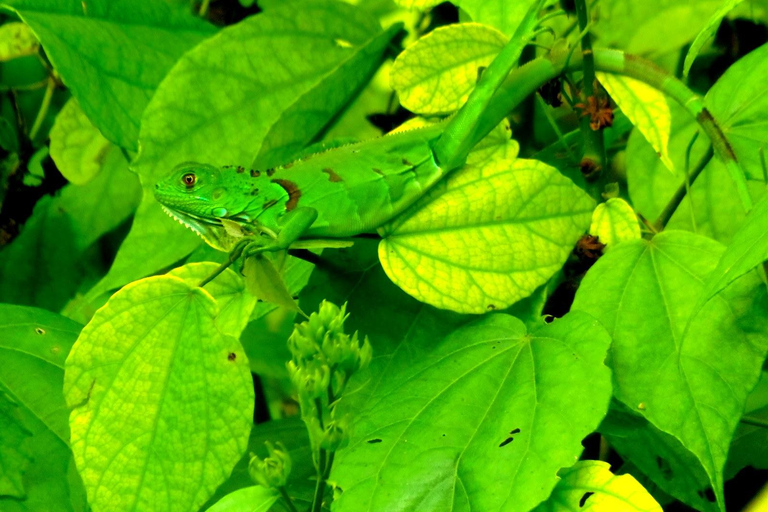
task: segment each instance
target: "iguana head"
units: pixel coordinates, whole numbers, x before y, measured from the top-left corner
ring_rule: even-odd
[[[169,215],[198,234],[210,245],[217,249],[226,251],[231,248],[233,239],[232,222],[242,225],[248,232],[255,224],[254,219],[261,213],[257,205],[262,205],[264,200],[259,198],[258,184],[253,173],[244,172],[243,168],[219,168],[206,164],[187,162],[176,166],[170,174],[155,185],[154,193],[155,197]],[[228,220],[229,227],[224,225],[222,219]]]

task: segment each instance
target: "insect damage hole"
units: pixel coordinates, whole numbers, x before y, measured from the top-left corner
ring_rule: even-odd
[[[581,498],[579,502],[579,508],[583,508],[585,505],[588,498],[594,494],[594,492],[585,492],[583,496]]]
[[[37,327],[35,330],[36,334],[40,335],[44,335],[45,334],[45,330],[43,328]]]
[[[230,352],[227,357],[229,361],[235,361],[237,356],[236,357],[236,353],[232,352]]]
[[[513,436],[521,432],[519,428],[515,428],[509,432],[509,437],[503,441],[499,444],[499,447],[503,447],[510,443],[514,440]]]

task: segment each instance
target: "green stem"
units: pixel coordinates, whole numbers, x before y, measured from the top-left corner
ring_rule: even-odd
[[[747,416],[743,416],[740,420],[741,423],[764,428],[768,428],[768,421],[757,418]]]
[[[696,179],[711,160],[714,155],[711,145],[707,152],[699,161],[694,169],[687,175],[685,180],[678,188],[655,222],[653,226],[657,232],[663,230],[686,195],[688,190],[688,183],[693,184]]]
[[[46,90],[40,107],[31,129],[30,128],[29,137],[30,141],[33,141],[36,137],[40,129],[49,109],[54,90],[55,90],[56,84],[55,80],[49,76]]]
[[[202,0],[201,5],[199,11],[199,16],[204,18],[207,14],[208,8],[209,8],[210,0]]]
[[[320,447],[318,452],[317,479],[311,511],[314,512],[320,512],[322,508],[322,503],[326,485],[325,484],[326,480],[325,476],[326,472],[327,454],[326,450]],[[322,401],[318,398],[315,398],[315,404],[318,418],[321,429],[324,429]]]
[[[571,149],[557,123],[553,118],[549,110],[549,107],[540,95],[536,95],[537,100],[542,111],[543,112],[548,123],[557,136],[558,140],[563,147],[573,163],[578,163],[578,159]]]
[[[594,85],[596,79],[594,58],[588,26],[589,22],[588,8],[585,0],[576,0],[575,5],[580,29],[583,33],[581,40],[583,77],[582,94],[582,100],[585,105],[589,105],[589,98],[593,97],[597,106],[598,100]],[[584,152],[580,166],[586,177],[598,173],[605,167],[605,150],[602,130],[593,130],[590,125],[591,117],[587,115],[580,118],[580,125],[584,140]]]
[[[281,485],[278,489],[286,505],[290,512],[298,512],[289,495],[285,487]]]

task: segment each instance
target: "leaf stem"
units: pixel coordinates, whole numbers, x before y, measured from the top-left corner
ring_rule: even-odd
[[[740,420],[741,423],[764,428],[768,428],[768,421],[748,416],[743,416]]]
[[[199,9],[199,16],[201,17],[205,17],[209,8],[210,0],[202,0],[201,5]]]
[[[325,481],[327,458],[327,454],[326,450],[319,446],[318,453],[318,457],[316,485],[314,495],[311,512],[321,512],[323,499],[325,490]],[[315,404],[318,418],[321,429],[324,429],[322,402],[319,398],[315,398]],[[329,461],[332,462],[332,457]]]
[[[49,76],[45,93],[32,127],[29,133],[29,138],[32,142],[36,137],[48,112],[53,94],[56,84],[54,78]]]
[[[295,506],[292,501],[284,485],[278,488],[278,489],[290,512],[299,512]]]
[[[589,105],[589,98],[594,97],[596,106],[598,104],[597,93],[594,86],[596,80],[594,58],[591,42],[591,37],[588,30],[589,16],[586,0],[576,0],[575,3],[579,25],[583,34],[581,38],[583,78],[582,93],[582,100],[585,105]],[[585,175],[589,176],[602,170],[605,165],[605,150],[602,130],[593,130],[590,125],[591,121],[590,116],[581,116],[580,125],[584,140],[584,152],[580,166]]]
[[[698,162],[696,166],[686,177],[684,181],[678,188],[653,225],[656,231],[662,231],[686,195],[689,185],[693,185],[693,183],[713,157],[714,153],[712,145],[710,145],[707,151]]]

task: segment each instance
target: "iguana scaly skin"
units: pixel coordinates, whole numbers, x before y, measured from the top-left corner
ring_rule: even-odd
[[[214,248],[230,251],[243,239],[250,240],[264,250],[285,250],[300,238],[341,238],[373,231],[412,204],[446,174],[462,166],[473,144],[493,127],[480,134],[478,129],[495,93],[517,62],[523,49],[535,35],[539,11],[546,0],[538,0],[529,10],[513,36],[484,72],[478,84],[463,107],[446,123],[337,148],[272,169],[220,168],[204,164],[184,163],[177,166],[168,177],[156,184],[155,196],[169,214],[199,234]]]

